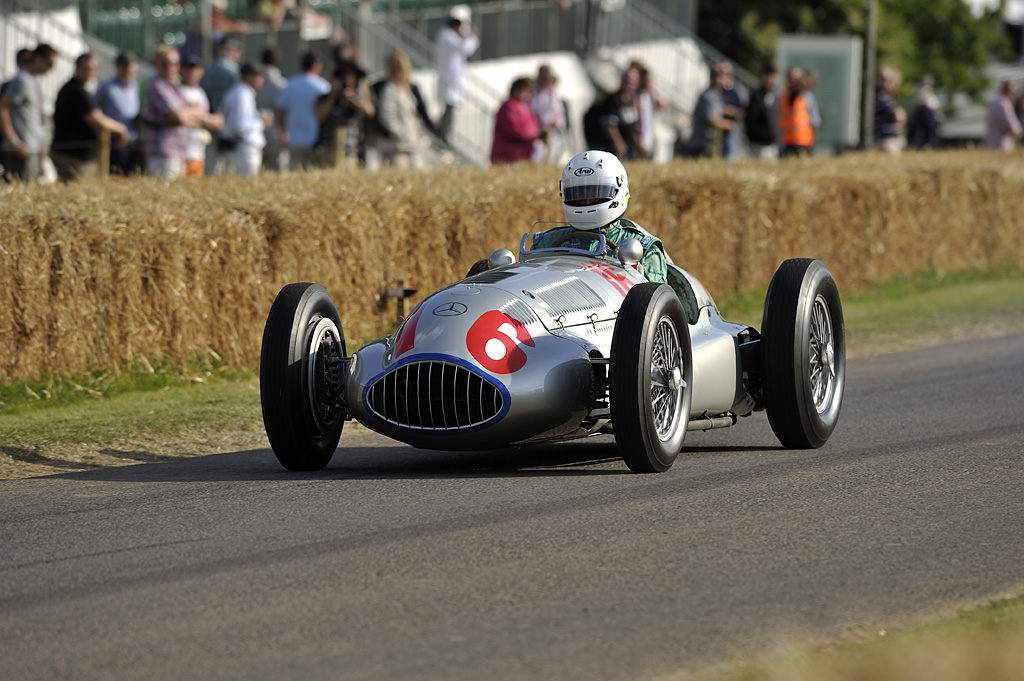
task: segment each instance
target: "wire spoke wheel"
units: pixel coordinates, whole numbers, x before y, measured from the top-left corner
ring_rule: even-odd
[[[792,259],[782,263],[773,278],[767,294],[761,333],[761,343],[765,406],[772,429],[783,445],[790,448],[821,448],[831,435],[837,423],[845,385],[845,330],[842,309],[837,287],[828,269],[817,259]]]
[[[689,419],[692,374],[689,330],[681,303],[669,285],[644,282],[630,289],[619,312],[612,338],[609,393],[615,437],[622,457],[630,469],[637,472],[663,472],[671,466],[680,451]]]

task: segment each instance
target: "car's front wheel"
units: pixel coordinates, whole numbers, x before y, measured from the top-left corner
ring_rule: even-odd
[[[260,372],[261,405],[266,432],[272,448],[280,463],[289,470],[301,471],[318,470],[326,466],[337,448],[346,415],[340,401],[345,341],[337,310],[328,293],[318,284],[298,283],[286,286],[281,290],[271,308],[264,331],[261,353]]]
[[[614,434],[621,454],[628,467],[635,472],[663,472],[672,465],[681,448],[689,420],[692,378],[691,344],[685,314],[677,297],[668,285],[644,282],[631,288],[623,302],[614,329],[611,348],[609,386]]]
[[[773,277],[766,298],[761,331],[762,358],[765,407],[773,431],[784,446],[790,448],[820,448],[831,435],[837,423],[845,384],[845,331],[843,314],[837,287],[829,271],[821,261],[810,259],[795,259],[784,261]]]

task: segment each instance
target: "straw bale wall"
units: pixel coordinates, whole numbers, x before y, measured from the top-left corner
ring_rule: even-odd
[[[166,182],[138,178],[76,183],[65,186],[0,186],[0,381],[63,374],[157,360],[183,362],[213,350],[234,365],[257,366],[265,315],[280,287],[296,280],[321,282],[335,298],[348,339],[369,339],[397,319],[397,306],[383,292],[400,280],[420,291],[412,301],[463,276],[473,262],[502,246],[515,251],[520,237],[537,221],[562,219],[557,187],[560,168],[525,165],[511,168],[441,170],[421,173],[319,171],[306,174],[264,175],[254,179],[220,178]],[[830,267],[842,290],[919,270],[949,271],[1024,265],[1024,158],[975,152],[945,152],[891,157],[859,153],[836,159],[768,163],[677,162],[667,166],[629,165],[632,200],[627,215],[663,238],[674,260],[702,280],[714,296],[765,286],[780,262],[789,257],[819,257]]]

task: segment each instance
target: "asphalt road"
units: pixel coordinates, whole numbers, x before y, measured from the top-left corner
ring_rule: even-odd
[[[689,435],[684,452],[668,474],[631,475],[618,458],[612,438],[497,453],[440,453],[415,450],[375,436],[346,437],[328,470],[314,474],[287,474],[268,451],[244,452],[0,483],[0,679],[350,679],[354,680],[653,679],[678,672],[685,675],[793,645],[870,635],[950,613],[953,609],[1024,588],[1024,341],[1020,336],[850,362],[841,421],[830,443],[816,451],[782,451],[761,413],[728,430]]]

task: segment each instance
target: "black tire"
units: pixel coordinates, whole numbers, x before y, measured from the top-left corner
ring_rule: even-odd
[[[345,341],[337,309],[327,292],[318,284],[298,283],[286,286],[280,291],[269,313],[263,336],[260,367],[261,406],[266,432],[275,455],[286,469],[296,471],[320,470],[326,466],[337,448],[346,414],[337,398],[342,387],[340,358],[345,356]]]
[[[692,390],[692,351],[686,317],[678,298],[668,284],[644,283],[631,288],[624,300],[614,328],[611,348],[609,384],[613,429],[618,447],[627,467],[636,472],[662,472],[670,468],[681,449],[688,425]],[[654,380],[655,371],[660,369],[664,382]]]
[[[765,406],[772,429],[784,447],[797,449],[818,448],[825,444],[837,424],[845,383],[845,326],[838,289],[829,271],[821,261],[810,259],[792,259],[782,263],[771,281],[766,298],[761,330],[762,364]]]
[[[489,261],[485,259],[486,260],[480,260],[474,263],[466,276],[467,278],[484,272],[488,271],[489,267]]]

